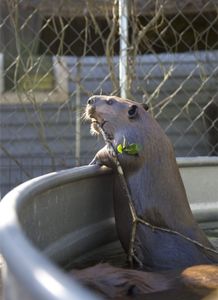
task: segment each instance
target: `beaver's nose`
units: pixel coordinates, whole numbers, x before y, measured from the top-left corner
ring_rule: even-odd
[[[95,97],[90,97],[87,102],[87,104],[92,105],[95,103],[96,99]]]

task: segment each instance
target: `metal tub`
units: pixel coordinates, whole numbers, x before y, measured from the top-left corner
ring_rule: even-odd
[[[26,300],[43,300],[100,299],[71,279],[59,265],[63,265],[67,262],[85,254],[99,247],[117,240],[113,216],[113,173],[108,169],[95,166],[85,166],[49,174],[33,179],[19,186],[6,195],[0,205],[0,249],[4,259],[4,270],[3,275],[4,283],[4,299],[11,300],[19,299]],[[218,228],[218,158],[179,158],[178,162],[193,212],[199,222],[206,228]]]

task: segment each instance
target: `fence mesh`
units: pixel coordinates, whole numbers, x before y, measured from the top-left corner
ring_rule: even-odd
[[[81,116],[87,99],[92,94],[120,95],[119,73],[120,45],[118,6],[117,1],[107,1],[45,0],[41,1],[27,0],[2,0],[0,4],[0,97],[1,101],[0,108],[1,122],[0,153],[1,191],[2,195],[16,185],[29,178],[48,172],[88,163],[94,154],[103,144],[102,140],[90,137],[88,124],[83,123]],[[177,156],[218,155],[218,0],[184,1],[161,0],[139,1],[128,1],[128,29],[129,37],[127,42],[128,60],[128,97],[137,101],[148,103],[151,111],[172,141]]]

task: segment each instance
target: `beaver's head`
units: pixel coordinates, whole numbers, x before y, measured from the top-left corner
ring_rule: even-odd
[[[99,126],[104,130],[112,140],[116,131],[125,127],[129,124],[133,125],[140,119],[140,115],[144,112],[141,111],[148,110],[147,106],[133,101],[121,98],[114,96],[110,96],[96,95],[88,98],[85,114],[87,119],[91,121],[91,134],[99,134]]]

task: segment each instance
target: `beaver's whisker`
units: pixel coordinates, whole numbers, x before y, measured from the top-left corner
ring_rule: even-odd
[[[82,115],[81,114],[80,118],[82,121],[87,121],[88,119],[88,117],[86,111],[84,111]]]

